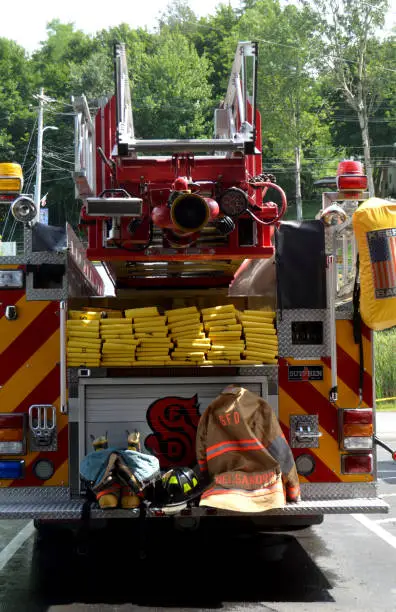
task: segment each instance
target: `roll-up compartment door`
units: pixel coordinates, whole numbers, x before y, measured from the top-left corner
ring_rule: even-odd
[[[195,444],[196,430],[200,416],[207,407],[221,392],[230,383],[238,384],[266,399],[268,395],[267,379],[261,376],[257,377],[250,376],[239,379],[234,377],[186,379],[90,379],[82,380],[80,385],[81,431],[85,431],[80,449],[82,455],[92,451],[92,438],[104,435],[107,431],[110,447],[126,448],[128,433],[137,429],[141,435],[142,450],[150,452],[158,456],[162,466],[195,464]]]

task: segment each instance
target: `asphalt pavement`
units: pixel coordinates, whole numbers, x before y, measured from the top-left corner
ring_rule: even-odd
[[[385,451],[379,449],[379,492],[392,507],[388,515],[328,515],[322,525],[296,532],[282,533],[238,534],[231,525],[209,519],[198,531],[187,533],[164,528],[160,518],[148,532],[146,545],[147,557],[142,560],[139,555],[139,533],[130,526],[114,521],[110,529],[93,531],[86,540],[79,540],[79,548],[67,532],[39,538],[30,521],[0,521],[0,609],[4,612],[135,612],[142,608],[146,612],[172,610],[248,610],[296,612],[304,611],[315,612],[323,610],[356,612],[369,611],[394,612],[396,607],[396,465]],[[396,430],[382,432],[390,445],[396,447]]]

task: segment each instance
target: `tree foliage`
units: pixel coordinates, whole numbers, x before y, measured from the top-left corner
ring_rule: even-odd
[[[324,14],[319,31],[322,42],[322,56],[325,60],[321,68],[333,82],[333,86],[339,90],[347,103],[357,115],[361,135],[370,194],[375,195],[370,147],[369,116],[376,111],[384,96],[384,83],[386,79],[385,67],[381,61],[382,47],[374,35],[384,24],[386,11],[389,4],[388,0],[371,0],[365,3],[358,0],[313,0],[313,5]]]
[[[93,115],[96,111],[99,97],[112,95],[114,88],[113,65],[113,46],[118,41],[126,42],[136,134],[144,138],[204,137],[213,135],[213,111],[225,93],[238,40],[257,40],[259,44],[259,71],[258,104],[262,114],[264,167],[275,173],[293,203],[298,190],[296,180],[296,152],[298,148],[301,162],[300,182],[305,216],[311,199],[319,207],[319,198],[315,196],[314,181],[324,175],[333,175],[340,157],[363,154],[361,120],[367,127],[369,160],[368,167],[374,169],[374,180],[379,193],[386,195],[386,172],[394,155],[396,87],[394,56],[395,35],[380,35],[379,28],[383,22],[387,0],[301,0],[298,5],[274,0],[243,0],[237,10],[228,3],[219,4],[213,14],[198,18],[191,9],[188,0],[174,0],[159,17],[157,27],[151,31],[123,23],[90,36],[70,25],[53,19],[48,25],[46,38],[31,56],[10,39],[0,39],[0,160],[23,162],[27,189],[33,191],[35,164],[37,100],[34,96],[42,86],[52,101],[46,104],[44,122],[57,127],[58,131],[45,131],[44,143],[43,193],[49,192],[50,222],[76,221],[79,205],[75,200],[72,178],[74,121],[71,97],[85,92]],[[360,108],[362,104],[368,113],[362,120]]]

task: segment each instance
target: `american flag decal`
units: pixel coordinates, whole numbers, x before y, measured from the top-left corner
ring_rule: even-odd
[[[371,263],[374,281],[375,295],[377,299],[396,297],[396,228],[390,228],[381,230],[373,231],[367,233]]]

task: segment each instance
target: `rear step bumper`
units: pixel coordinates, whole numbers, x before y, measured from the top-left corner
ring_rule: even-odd
[[[4,489],[0,491],[0,519],[31,519],[61,521],[74,521],[82,518],[82,512],[85,500],[81,498],[70,499],[68,490],[52,487],[47,487],[38,491]],[[370,497],[370,498],[306,500],[298,503],[288,504],[283,508],[260,513],[250,514],[257,517],[272,516],[288,517],[293,516],[312,516],[325,514],[376,513],[388,513],[389,505],[379,497]],[[171,514],[180,516],[187,515],[200,517],[211,516],[249,516],[245,513],[238,513],[202,507],[193,507],[185,510],[177,510]],[[92,508],[90,512],[90,519],[137,518],[140,514],[138,509],[130,510],[103,510]],[[161,509],[149,508],[147,512],[147,517],[155,517],[162,516]]]

